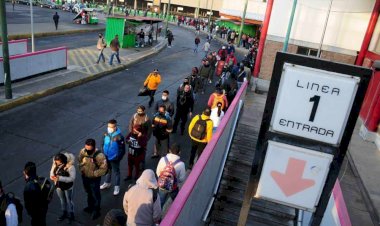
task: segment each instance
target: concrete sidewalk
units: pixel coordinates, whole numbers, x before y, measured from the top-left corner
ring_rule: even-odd
[[[68,50],[68,66],[66,70],[61,70],[37,76],[20,81],[12,83],[13,99],[5,99],[5,91],[4,86],[0,86],[0,112],[10,109],[15,107],[58,92],[66,89],[71,88],[96,79],[106,75],[126,69],[133,64],[143,60],[148,57],[159,52],[161,50],[166,47],[166,40],[160,37],[157,42],[151,47],[140,48],[122,49],[120,51],[120,56],[121,64],[118,64],[115,58],[112,66],[108,63],[111,53],[110,47],[104,50],[106,61],[104,64],[101,60],[100,64],[96,64],[98,52],[95,46],[86,47],[73,50]]]

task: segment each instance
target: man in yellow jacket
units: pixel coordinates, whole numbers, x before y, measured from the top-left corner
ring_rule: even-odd
[[[158,86],[161,82],[161,77],[159,73],[158,74],[158,69],[154,69],[154,71],[153,72],[149,74],[144,83],[144,87],[145,85],[149,90],[150,101],[149,102],[149,107],[151,107],[151,106],[154,101],[154,97],[155,93],[158,88]]]
[[[211,109],[208,107],[203,111],[202,115],[198,115],[194,116],[190,123],[188,130],[191,140],[192,145],[191,150],[191,152],[189,164],[189,169],[191,169],[194,163],[195,155],[196,153],[198,157],[199,158],[207,144],[211,140],[212,136],[213,124],[212,120],[210,118],[211,113]]]

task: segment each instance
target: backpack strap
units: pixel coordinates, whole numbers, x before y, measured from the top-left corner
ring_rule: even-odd
[[[169,161],[166,155],[164,158],[166,165],[170,164],[169,163]]]

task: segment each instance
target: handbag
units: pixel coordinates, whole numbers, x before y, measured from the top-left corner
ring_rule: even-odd
[[[139,91],[138,96],[148,96],[149,95],[149,91],[151,91],[146,87],[148,86],[146,86],[142,87]]]

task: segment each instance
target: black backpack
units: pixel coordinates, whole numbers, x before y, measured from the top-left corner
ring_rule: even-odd
[[[199,140],[203,140],[206,137],[207,133],[207,121],[211,120],[209,119],[203,120],[201,117],[201,115],[198,115],[199,118],[195,123],[191,131],[191,135],[194,139],[195,138]]]
[[[18,217],[18,221],[19,225],[22,221],[23,219],[23,206],[21,203],[20,199],[19,199],[11,192],[10,192],[6,194],[4,198],[0,204],[0,223],[3,222],[5,222],[5,212],[8,207],[8,205],[13,204],[15,205]]]
[[[37,177],[39,178],[33,181],[38,184],[41,190],[43,200],[46,200],[47,203],[50,203],[53,198],[55,187],[56,186],[47,179],[48,178],[42,177]]]

